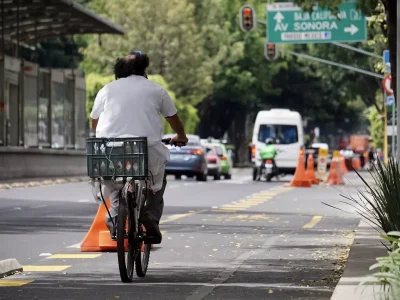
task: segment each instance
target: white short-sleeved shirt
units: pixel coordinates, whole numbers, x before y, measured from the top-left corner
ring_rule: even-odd
[[[162,176],[154,176],[164,171],[164,166],[169,158],[169,151],[160,141],[163,134],[163,123],[160,114],[165,117],[170,117],[176,114],[177,110],[166,90],[161,86],[149,80],[142,76],[132,75],[128,77],[116,80],[104,86],[97,94],[92,111],[90,115],[92,119],[99,119],[96,130],[96,137],[109,137],[146,136],[148,141],[149,161],[148,160],[149,169],[154,178],[160,178],[153,187],[154,193],[162,187]]]

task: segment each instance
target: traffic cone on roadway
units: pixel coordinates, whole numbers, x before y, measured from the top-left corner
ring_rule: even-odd
[[[90,252],[117,251],[117,243],[111,239],[110,232],[107,227],[105,219],[107,211],[104,205],[100,205],[98,209],[97,213],[89,230],[87,234],[81,244],[81,252]],[[108,209],[110,206],[110,199],[108,198],[106,202]],[[127,240],[125,240],[125,246],[127,249]]]
[[[349,172],[346,165],[345,160],[345,159],[342,155],[340,158],[340,169],[342,174],[344,175],[348,173]]]
[[[302,149],[301,148],[298,160],[298,164],[295,173],[294,177],[291,182],[289,186],[294,187],[311,187],[311,183],[306,176],[304,158],[304,150]]]
[[[342,179],[340,169],[340,162],[338,158],[333,158],[330,167],[330,172],[326,182],[329,185],[344,185],[344,181]]]
[[[354,159],[353,157],[352,164],[353,169],[357,170],[361,169],[361,162],[359,157],[355,157]]]
[[[307,165],[306,176],[309,181],[313,184],[319,184],[319,180],[317,178],[315,174],[314,165],[314,159],[312,154],[309,154],[307,161]]]

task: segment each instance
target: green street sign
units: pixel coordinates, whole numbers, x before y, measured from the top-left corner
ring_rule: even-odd
[[[292,3],[281,3],[267,4],[267,42],[279,44],[294,44],[317,43],[344,42],[355,42],[367,40],[367,25],[365,16],[356,7],[356,2],[346,2],[339,5],[339,12],[337,17],[330,12],[328,8],[314,7],[311,13],[303,11],[301,8]]]

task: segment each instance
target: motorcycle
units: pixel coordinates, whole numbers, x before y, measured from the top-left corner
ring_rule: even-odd
[[[279,172],[279,168],[273,166],[276,164],[274,159],[265,159],[263,164],[259,167],[257,179],[255,180],[260,181],[263,176],[265,178],[267,182],[271,181],[274,176],[277,180],[279,180],[279,176],[282,175],[284,176],[285,174]],[[284,151],[280,150],[277,150],[278,153]]]
[[[279,179],[278,176],[278,174],[275,175],[275,173],[277,173],[275,168],[274,167],[274,160],[270,159],[266,159],[268,160],[265,160],[264,170],[264,174],[266,178],[267,182],[270,182],[272,178],[274,175],[278,177],[276,178]]]

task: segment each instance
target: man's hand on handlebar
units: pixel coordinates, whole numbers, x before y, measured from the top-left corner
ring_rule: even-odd
[[[186,135],[182,137],[181,137],[177,135],[173,138],[162,139],[162,143],[166,144],[167,145],[172,145],[180,147],[186,146],[188,142]]]
[[[170,145],[175,145],[180,147],[185,146],[186,146],[188,142],[188,138],[184,135],[180,136],[181,135],[177,135],[170,140]]]

